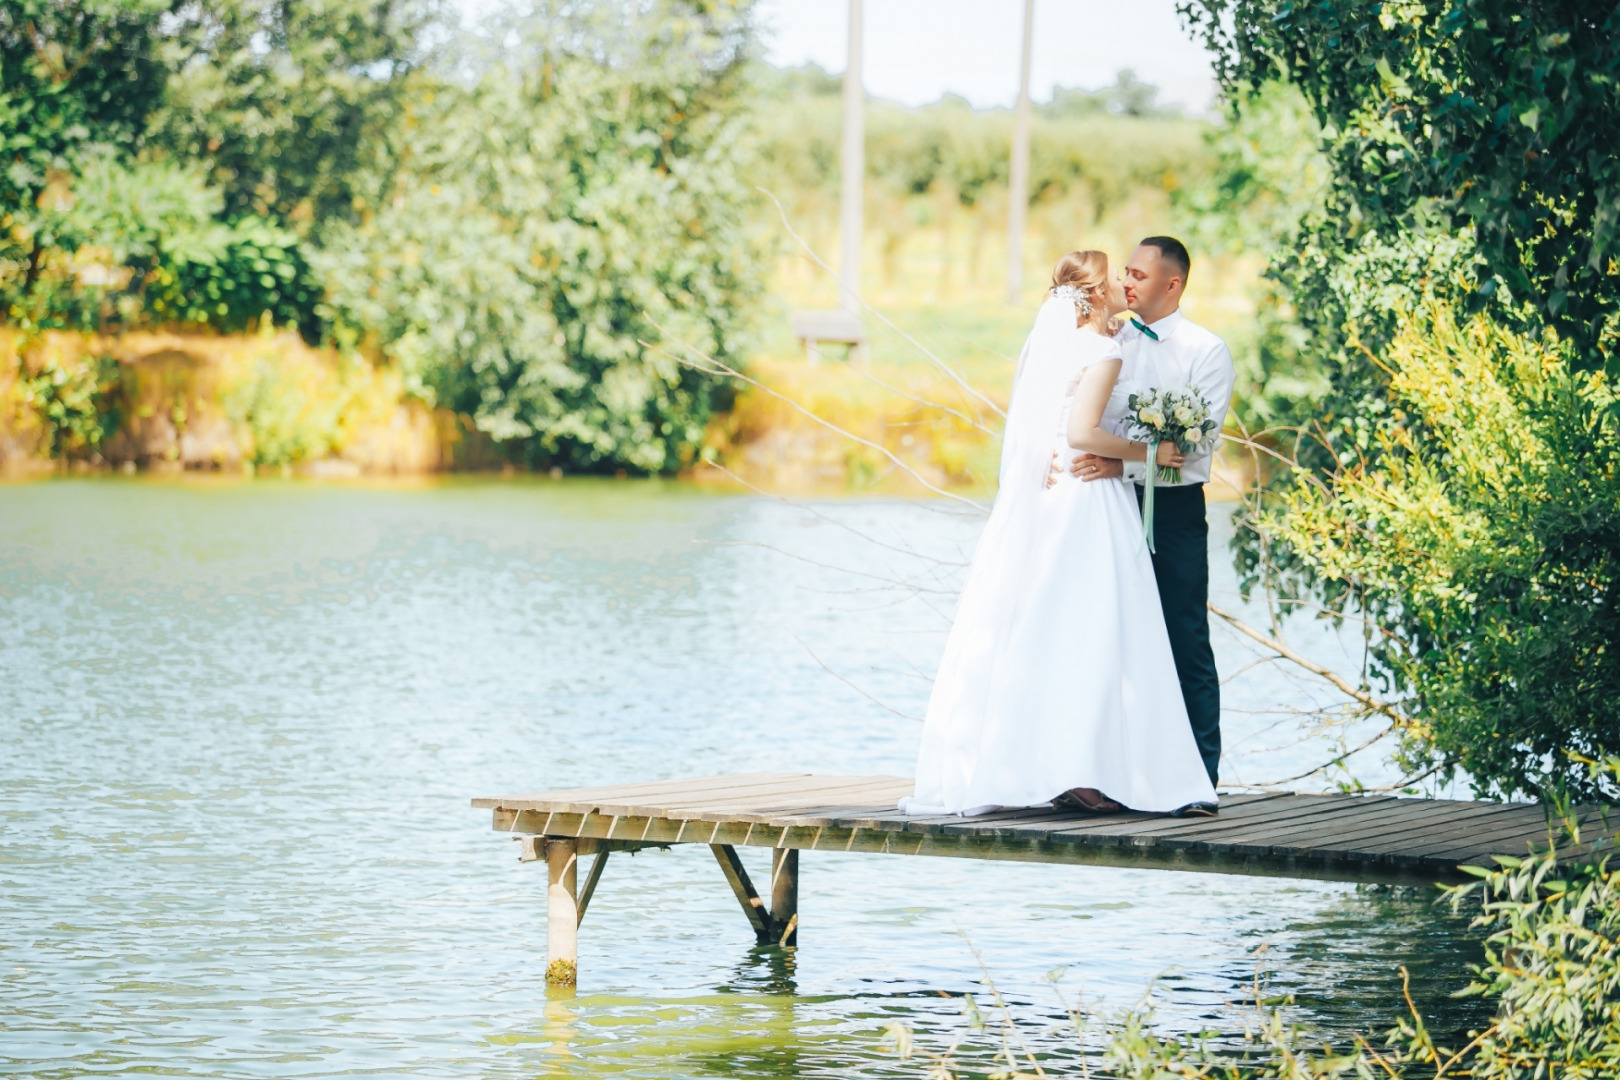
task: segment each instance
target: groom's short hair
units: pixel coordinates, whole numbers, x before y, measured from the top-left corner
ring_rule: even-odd
[[[1140,246],[1152,246],[1159,250],[1161,257],[1169,261],[1178,268],[1184,283],[1189,275],[1191,263],[1190,255],[1185,245],[1177,239],[1169,236],[1151,236],[1140,241]]]

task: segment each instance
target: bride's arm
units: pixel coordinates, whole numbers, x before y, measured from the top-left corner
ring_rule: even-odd
[[[1103,457],[1138,462],[1146,461],[1146,444],[1122,438],[1102,428],[1101,419],[1121,369],[1122,361],[1116,358],[1097,362],[1084,369],[1074,393],[1068,419],[1067,438],[1071,447]],[[1173,444],[1166,442],[1159,445],[1157,458],[1160,465],[1179,467],[1181,455]]]

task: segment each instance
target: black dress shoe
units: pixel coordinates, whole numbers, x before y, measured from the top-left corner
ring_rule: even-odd
[[[1187,804],[1171,812],[1170,816],[1176,818],[1212,817],[1218,816],[1218,803],[1200,801]]]

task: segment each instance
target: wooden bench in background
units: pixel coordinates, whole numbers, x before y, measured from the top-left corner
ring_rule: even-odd
[[[804,345],[807,361],[813,365],[821,358],[821,345],[828,343],[847,346],[847,360],[864,364],[868,358],[868,340],[863,321],[858,315],[841,309],[827,310],[802,310],[791,313],[792,332]]]

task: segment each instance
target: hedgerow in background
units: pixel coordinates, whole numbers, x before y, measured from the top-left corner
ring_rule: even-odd
[[[0,6],[0,151],[7,167],[0,171],[0,207],[11,213],[34,202],[81,148],[100,144],[128,154],[140,146],[149,113],[160,103],[167,77],[160,19],[178,5],[172,0],[84,0],[70,5],[56,0],[9,0]]]
[[[313,220],[309,193],[343,186],[344,168],[352,172],[361,110],[335,89],[369,86],[372,100],[391,86],[353,65],[390,48],[408,50],[420,25],[394,18],[389,5],[207,3],[183,5],[149,0],[105,0],[73,5],[30,2],[0,7],[0,143],[11,157],[0,241],[0,294],[7,322],[27,330],[66,328],[106,330],[153,324],[184,324],[234,332],[264,317],[318,334],[312,315],[320,288],[309,275],[294,226]],[[198,132],[187,140],[185,118],[219,124],[237,112],[254,117],[249,140],[266,160],[276,160],[304,201],[275,198],[268,175],[208,156],[229,151],[230,138]],[[322,125],[318,114],[266,100],[266,80],[315,100],[345,120]],[[366,19],[389,24],[393,36],[344,52],[326,40],[353,43]],[[238,61],[233,71],[213,62],[228,54]],[[244,66],[258,70],[257,80],[237,77]],[[326,60],[345,61],[329,71],[321,66]],[[326,44],[306,50],[313,34]]]
[[[725,400],[727,385],[659,353],[685,345],[735,361],[749,308],[763,290],[763,268],[748,235],[750,146],[745,118],[747,4],[652,0],[625,10],[622,5],[540,6],[491,32],[507,42],[469,85],[423,83],[389,156],[401,168],[374,178],[360,224],[330,230],[315,261],[330,290],[329,318],[351,342],[369,341],[404,368],[417,393],[465,416],[524,461],[582,469],[671,470],[693,459],[710,411]]]
[[[1096,234],[1098,224],[1132,200],[1150,200],[1158,211],[1170,192],[1207,182],[1210,158],[1201,143],[1204,124],[1152,105],[1153,91],[1124,73],[1116,86],[1100,91],[1059,91],[1052,103],[1037,108],[1033,128],[1030,192],[1033,230],[1049,233],[1036,247],[1060,253]],[[961,99],[947,97],[932,106],[912,109],[872,100],[867,107],[867,181],[868,229],[879,236],[884,259],[878,270],[895,278],[898,254],[923,231],[942,227],[946,235],[959,216],[970,232],[966,259],[942,259],[941,277],[975,280],[990,268],[981,250],[1004,231],[1011,114],[1007,111],[976,111]],[[759,71],[760,183],[781,201],[790,219],[821,248],[831,245],[838,186],[840,123],[839,82],[814,67],[794,71]]]

